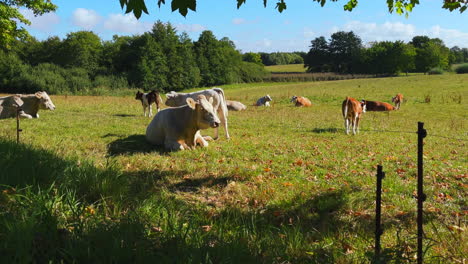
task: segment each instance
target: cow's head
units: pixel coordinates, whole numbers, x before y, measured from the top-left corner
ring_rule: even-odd
[[[141,100],[144,93],[143,93],[139,91],[137,91],[135,99],[137,100]]]
[[[213,98],[211,98],[208,101],[204,95],[200,95],[196,101],[190,97],[186,99],[187,105],[196,112],[196,120],[197,126],[201,129],[205,129],[210,127],[215,128],[220,125],[220,121],[218,116],[212,105],[213,101]]]
[[[362,99],[360,102],[360,104],[362,108],[363,112],[366,112],[366,100]]]
[[[265,97],[266,101],[269,102],[267,101],[272,101],[272,97],[271,99],[270,95],[267,94]]]
[[[178,102],[179,100],[179,94],[174,91],[170,91],[172,92],[166,94],[166,100],[165,104],[168,106],[172,107],[176,107],[182,105]]]
[[[39,106],[40,109],[47,110],[55,110],[56,107],[55,106],[47,93],[43,91],[38,91],[40,92],[36,92],[35,95],[40,101]]]
[[[297,96],[292,96],[290,102],[294,102],[295,103],[297,99]]]

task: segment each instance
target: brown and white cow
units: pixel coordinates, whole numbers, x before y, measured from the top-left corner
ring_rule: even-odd
[[[366,111],[379,111],[386,112],[395,110],[396,108],[390,104],[385,102],[373,101],[362,100],[361,103],[364,103],[366,106]]]
[[[299,96],[292,96],[291,101],[292,102],[294,103],[296,107],[310,107],[312,105],[310,100],[308,98]]]
[[[395,108],[396,110],[400,109],[400,106],[403,101],[403,95],[399,93],[394,97],[392,97],[392,101],[395,105]]]
[[[22,118],[39,118],[38,112],[40,109],[47,110],[55,110],[55,106],[47,93],[42,91],[40,91],[33,94],[29,94],[25,95],[19,94],[4,97],[0,97],[0,119],[7,118],[16,117],[17,109],[20,108],[19,116]]]
[[[346,134],[349,134],[350,126],[352,126],[353,130],[353,134],[355,134],[359,132],[359,124],[362,113],[366,111],[366,106],[365,102],[360,102],[355,99],[350,97],[346,97],[342,104],[342,112],[345,123]]]
[[[189,93],[177,93],[173,91],[165,95],[167,99],[165,103],[168,106],[174,107],[181,106],[186,104],[186,99],[191,98],[197,100],[199,95],[204,95],[208,99],[213,98],[212,104],[220,119],[221,123],[225,130],[226,138],[230,138],[228,131],[228,123],[227,119],[228,113],[224,91],[220,88],[215,87],[215,88]],[[214,139],[217,139],[219,136],[219,128],[216,126]]]
[[[247,107],[243,104],[240,102],[236,101],[226,100],[226,103],[228,110],[234,111],[238,111],[245,110]]]
[[[146,118],[146,109],[149,108],[149,111],[148,116],[151,117],[152,115],[152,104],[155,103],[157,108],[157,112],[161,111],[160,110],[160,105],[162,104],[162,100],[158,92],[154,90],[148,93],[143,93],[139,91],[137,91],[135,99],[141,101],[143,108],[143,114]]]
[[[202,137],[200,133],[200,129],[215,128],[219,127],[220,121],[212,104],[213,98],[207,100],[205,96],[201,95],[196,101],[190,97],[186,98],[186,105],[178,107],[168,108],[164,109],[157,113],[147,128],[146,133],[146,138],[151,144],[163,146],[167,151],[174,151],[192,149],[198,144],[204,147],[208,146],[207,140],[212,139],[209,137]]]

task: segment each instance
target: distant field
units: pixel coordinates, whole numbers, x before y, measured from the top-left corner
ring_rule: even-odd
[[[21,145],[14,144],[16,123],[13,118],[0,121],[0,262],[5,263],[343,263],[370,263],[373,255],[376,166],[382,163],[386,176],[383,182],[383,263],[413,263],[416,250],[416,133],[418,121],[423,121],[428,132],[424,147],[425,169],[425,263],[463,263],[468,255],[467,221],[468,217],[468,133],[468,75],[418,76],[301,83],[260,83],[223,86],[227,98],[240,101],[249,107],[244,112],[229,112],[230,141],[222,137],[205,148],[174,153],[165,153],[145,142],[145,129],[151,119],[143,117],[140,103],[133,97],[52,96],[57,111],[40,111],[40,119],[21,121]],[[401,110],[389,113],[364,113],[360,135],[344,135],[340,104],[346,96],[389,102],[397,92],[406,97]],[[314,105],[309,108],[295,108],[289,101],[292,95],[307,96]],[[269,93],[274,100],[270,108],[252,106],[257,98]],[[212,129],[202,132],[212,136]]]
[[[274,73],[275,72],[304,72],[307,70],[305,69],[303,64],[291,64],[289,65],[279,65],[265,66],[265,68],[266,70]]]

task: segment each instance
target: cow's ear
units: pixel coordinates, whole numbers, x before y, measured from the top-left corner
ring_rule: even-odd
[[[210,104],[213,104],[213,97],[210,97],[208,101]]]
[[[196,104],[195,100],[189,97],[189,98],[186,99],[187,104],[190,108],[194,109],[196,108]]]
[[[38,99],[41,99],[42,97],[42,92],[36,92],[35,95]]]

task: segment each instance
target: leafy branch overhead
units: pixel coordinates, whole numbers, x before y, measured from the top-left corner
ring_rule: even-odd
[[[396,12],[398,14],[404,14],[408,15],[416,5],[420,4],[420,0],[385,0],[387,4],[390,13]],[[134,16],[140,19],[142,12],[149,14],[144,0],[119,0],[122,8],[125,8],[125,12],[128,13],[133,12]],[[189,10],[196,11],[196,0],[171,0],[171,7],[172,11],[178,10],[181,15],[185,17]],[[442,8],[450,11],[459,10],[462,14],[468,7],[468,0],[444,0],[443,3]],[[358,0],[344,0],[346,1],[343,7],[345,11],[352,11],[358,4]],[[275,8],[281,13],[287,9],[287,5],[286,0],[276,0]],[[240,8],[248,0],[237,0],[237,8]],[[156,0],[159,8],[166,3],[166,0]],[[323,6],[326,4],[327,0],[312,0]],[[265,8],[267,5],[267,0],[261,0]],[[336,2],[339,0],[328,0],[330,2]],[[290,0],[291,4],[292,0]]]

